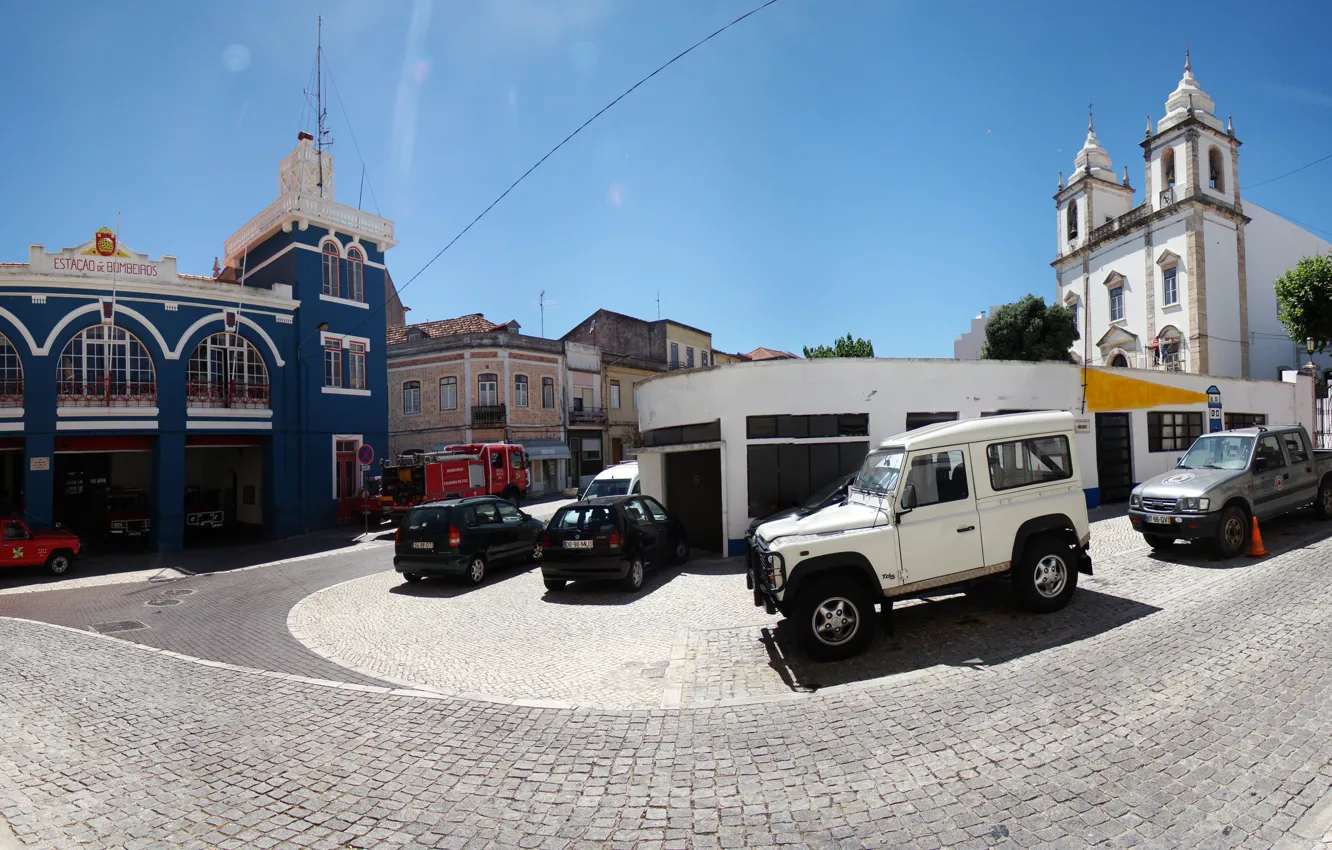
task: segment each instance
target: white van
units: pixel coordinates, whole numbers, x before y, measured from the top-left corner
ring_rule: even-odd
[[[630,460],[609,467],[598,473],[581,496],[580,499],[626,495],[636,495],[640,493],[639,470],[637,460]]]

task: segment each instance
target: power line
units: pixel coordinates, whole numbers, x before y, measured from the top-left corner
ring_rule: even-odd
[[[347,122],[353,145],[363,165],[363,177],[367,186],[369,187],[377,215],[382,215],[373,188],[373,184],[364,173],[365,167],[365,159],[361,152],[352,124],[350,116],[341,98],[330,63],[325,58],[325,65],[329,71],[330,80],[344,118]]]
[[[399,296],[424,272],[520,184],[555,153],[597,119],[638,88],[682,58],[737,24],[777,2],[777,0],[767,0],[760,5],[741,15],[690,46],[642,78],[593,115],[551,149],[518,178],[472,220],[396,291]],[[388,300],[386,296],[385,303],[367,315],[352,331],[358,329],[387,307]]]
[[[1244,187],[1244,191],[1250,191],[1255,188],[1272,183],[1293,175],[1329,159],[1332,159],[1332,154],[1328,154],[1320,158],[1279,176]]]

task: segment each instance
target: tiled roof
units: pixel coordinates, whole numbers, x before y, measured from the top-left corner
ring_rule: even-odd
[[[797,355],[786,351],[770,349],[762,347],[758,347],[744,356],[748,360],[754,361],[784,359],[799,359]]]
[[[406,342],[408,329],[419,329],[425,338],[436,338],[467,333],[480,333],[489,332],[502,327],[485,319],[482,314],[478,313],[455,318],[387,328],[387,343],[392,344]]]

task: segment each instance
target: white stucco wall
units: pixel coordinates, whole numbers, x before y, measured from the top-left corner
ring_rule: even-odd
[[[1207,298],[1206,303],[1208,346],[1208,358],[1207,371],[1212,375],[1238,377],[1243,376],[1238,278],[1238,252],[1236,228],[1230,221],[1210,215],[1205,215],[1202,236],[1205,248]],[[1277,375],[1262,376],[1275,380]]]
[[[969,331],[955,337],[954,346],[954,359],[961,360],[979,360],[983,346],[986,340],[985,333],[985,327],[989,317],[993,315],[996,307],[992,306],[988,310],[971,319]]]
[[[1095,413],[1083,411],[1082,370],[1074,365],[979,361],[856,359],[821,359],[732,364],[727,367],[663,374],[640,384],[639,428],[644,430],[720,421],[723,462],[723,529],[733,551],[750,522],[747,464],[749,444],[774,442],[747,440],[746,417],[753,415],[860,413],[869,415],[869,441],[872,447],[905,429],[907,412],[955,411],[964,419],[1003,409],[1063,409],[1088,422],[1089,432],[1076,438],[1076,451],[1090,502],[1097,500]],[[1298,385],[1272,381],[1245,381],[1157,371],[1114,370],[1115,374],[1202,393],[1212,384],[1218,384],[1226,412],[1265,413],[1272,423],[1303,421],[1300,404],[1312,406],[1312,390],[1307,377]],[[1130,411],[1134,483],[1173,467],[1179,452],[1148,452],[1147,405]],[[639,456],[642,491],[666,502],[660,453],[643,451]],[[1199,411],[1206,417],[1206,402],[1196,404],[1151,406],[1150,410]],[[811,444],[827,440],[788,440],[794,444]]]
[[[1251,377],[1263,379],[1278,379],[1280,367],[1299,368],[1309,361],[1302,345],[1291,341],[1277,317],[1277,308],[1273,285],[1284,272],[1295,266],[1302,257],[1332,251],[1332,244],[1246,199],[1243,212],[1252,219],[1246,226],[1246,260],[1249,315]],[[1332,367],[1332,356],[1324,355],[1315,360],[1325,368]]]

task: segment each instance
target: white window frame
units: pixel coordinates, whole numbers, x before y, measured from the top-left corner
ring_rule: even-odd
[[[416,415],[421,413],[421,382],[418,380],[409,380],[402,383],[402,407],[404,415]],[[414,405],[408,405],[409,398],[414,399]],[[408,395],[414,391],[414,396]]]
[[[514,375],[514,406],[517,408],[526,408],[529,406],[530,384],[528,376],[524,374]]]
[[[480,373],[477,377],[477,407],[496,407],[500,404],[498,391],[499,377],[497,373]],[[489,388],[488,393],[485,388]],[[489,397],[489,403],[486,402]],[[490,380],[482,380],[487,378]]]
[[[342,351],[342,339],[335,337],[326,337],[322,342],[323,347],[324,375],[324,381],[323,386],[327,388],[343,388]]]
[[[555,409],[556,403],[556,383],[554,378],[548,377],[542,377],[542,409]],[[547,403],[546,394],[547,387],[550,391],[549,403]]]
[[[440,411],[453,410],[457,410],[458,402],[458,378],[455,376],[446,376],[439,379]],[[451,388],[451,405],[445,405],[445,387]]]
[[[367,352],[365,343],[353,341],[348,341],[348,388],[366,390],[366,362]]]
[[[365,302],[364,287],[364,270],[365,260],[363,251],[355,244],[347,247],[346,256],[348,275],[348,285],[347,300],[358,302]]]
[[[320,251],[322,260],[321,271],[321,294],[335,298],[341,298],[340,266],[342,257],[342,252],[339,243],[334,239],[329,238],[323,241],[320,246]]]
[[[1163,306],[1167,307],[1179,305],[1178,264],[1172,262],[1162,266],[1162,284]]]
[[[1109,314],[1111,322],[1122,321],[1124,318],[1124,304],[1123,297],[1124,287],[1122,281],[1110,287],[1108,291],[1109,301]],[[1116,306],[1118,306],[1118,315],[1116,315]]]
[[[610,408],[618,410],[621,405],[621,386],[619,380],[611,380],[609,384],[610,404]]]

